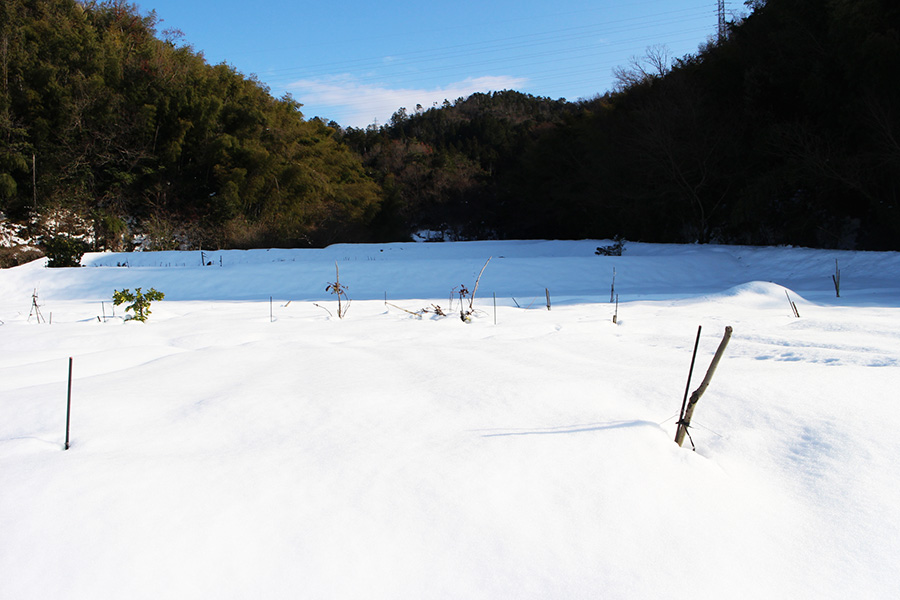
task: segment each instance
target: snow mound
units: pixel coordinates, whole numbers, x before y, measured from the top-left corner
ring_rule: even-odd
[[[797,292],[775,283],[762,281],[752,281],[732,287],[717,295],[722,301],[750,308],[764,309],[781,308],[788,306],[788,298],[799,305],[807,301]]]

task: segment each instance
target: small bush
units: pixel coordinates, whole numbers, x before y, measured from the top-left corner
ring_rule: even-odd
[[[81,267],[81,258],[88,248],[87,244],[82,241],[65,236],[60,235],[52,238],[45,239],[42,244],[44,249],[45,254],[49,259],[48,268]]]
[[[127,316],[125,320],[136,320],[141,322],[145,322],[151,313],[149,306],[152,301],[159,301],[164,299],[164,293],[158,291],[152,288],[146,293],[142,293],[142,288],[137,288],[133,294],[128,288],[118,291],[114,291],[113,300],[114,305],[118,306],[126,302],[133,302],[125,308],[126,312],[130,310],[135,314]]]
[[[624,251],[624,247],[625,241],[618,236],[614,238],[614,243],[610,245],[599,247],[598,246],[594,254],[602,256],[621,256]]]

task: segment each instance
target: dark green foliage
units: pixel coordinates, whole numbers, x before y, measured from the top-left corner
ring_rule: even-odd
[[[333,130],[316,121],[304,121],[299,104],[290,98],[274,99],[265,86],[225,65],[210,66],[193,49],[156,38],[156,14],[141,15],[136,6],[121,1],[81,4],[71,0],[5,0],[0,7],[0,87],[0,209],[19,221],[51,204],[96,215],[99,243],[107,247],[122,246],[126,219],[141,230],[153,219],[177,223],[182,242],[195,245],[306,245],[363,239],[380,200],[378,186],[365,174],[359,157],[334,139]],[[173,238],[154,241],[161,247],[173,244]]]
[[[869,249],[900,249],[900,9],[889,0],[753,0],[747,18],[730,26],[726,39],[703,46],[696,54],[624,75],[616,92],[573,103],[508,91],[480,94],[429,108],[399,109],[386,126],[355,129],[303,118],[299,104],[290,97],[274,99],[264,85],[224,64],[211,66],[189,47],[156,38],[156,17],[120,0],[84,4],[68,0],[2,0],[0,16],[0,210],[19,223],[54,206],[92,219],[97,248],[126,248],[126,233],[147,232],[153,248],[201,247],[319,246],[335,242],[404,240],[420,229],[438,230],[452,238],[623,238],[648,241],[783,244]]]
[[[45,254],[49,259],[47,267],[51,268],[70,267],[80,267],[83,254],[88,250],[87,244],[83,241],[71,238],[63,234],[52,237],[46,238],[43,242],[42,246]]]
[[[150,303],[156,301],[160,301],[164,299],[164,293],[158,291],[152,288],[145,293],[142,292],[142,288],[138,287],[133,293],[127,288],[120,291],[114,291],[113,300],[114,305],[118,306],[127,302],[132,302],[125,309],[126,311],[133,311],[133,314],[128,316],[125,320],[135,320],[141,322],[145,322],[151,313],[150,308]]]
[[[625,240],[616,237],[613,244],[597,247],[595,251],[595,255],[602,256],[623,256]]]
[[[539,129],[561,121],[575,107],[562,100],[540,98],[512,91],[477,94],[425,110],[420,107],[411,116],[404,107],[396,112],[388,125],[379,129],[350,129],[340,132],[341,139],[362,155],[365,163],[381,184],[385,200],[377,222],[386,226],[381,235],[385,237],[404,237],[417,230],[425,229],[442,231],[454,238],[494,237],[507,234],[511,210],[506,203],[509,196],[507,175],[516,169],[524,151],[533,142]]]
[[[697,55],[678,59],[666,75],[635,79],[624,91],[582,103],[583,110],[531,146],[514,178],[523,221],[514,235],[569,237],[607,237],[617,234],[647,241],[782,244],[869,249],[900,249],[900,40],[900,7],[882,0],[815,2],[811,0],[781,0],[755,4],[755,11],[742,22],[732,26],[727,39],[701,48]]]

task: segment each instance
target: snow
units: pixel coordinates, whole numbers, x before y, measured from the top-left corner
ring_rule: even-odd
[[[265,250],[204,252],[168,252],[86,255],[81,269],[45,269],[46,259],[0,272],[0,597],[5,598],[711,598],[900,598],[900,444],[897,393],[900,376],[900,254],[726,246],[626,244],[623,257],[594,256],[603,240],[339,245],[320,250]],[[690,428],[697,452],[673,442],[697,328],[703,326],[691,390],[698,386],[727,325],[735,332]],[[163,290],[147,323],[126,322],[111,303],[113,289]],[[448,317],[408,314],[436,304],[447,310],[451,289],[463,284],[470,289],[487,259],[470,324],[459,320],[457,298]],[[335,280],[335,263],[353,302],[341,321],[326,286]],[[68,357],[74,357],[70,450],[64,451]],[[839,299],[831,281],[837,259],[843,277]],[[45,320],[28,318],[35,291]],[[609,302],[614,268],[618,308]],[[785,292],[797,305],[801,318],[793,317]]]

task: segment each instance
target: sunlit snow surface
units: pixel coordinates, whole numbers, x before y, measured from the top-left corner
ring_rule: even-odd
[[[317,598],[898,598],[900,589],[900,254],[777,248],[627,244],[623,257],[595,256],[602,241],[334,245],[326,249],[88,254],[81,269],[46,269],[43,260],[0,273],[0,599]],[[672,442],[698,326],[703,326],[691,390],[698,385],[728,324],[735,333],[694,417],[695,453]],[[138,287],[165,292],[146,324],[125,321],[111,302],[113,290]],[[452,290],[473,285],[489,257],[478,286],[471,323],[461,322]],[[326,286],[335,281],[335,263],[352,302],[343,321]],[[64,452],[68,358],[73,357],[71,448]],[[438,304],[449,317],[409,314]],[[836,258],[842,277],[840,299],[832,283]],[[34,293],[45,323],[38,323],[32,305]]]

